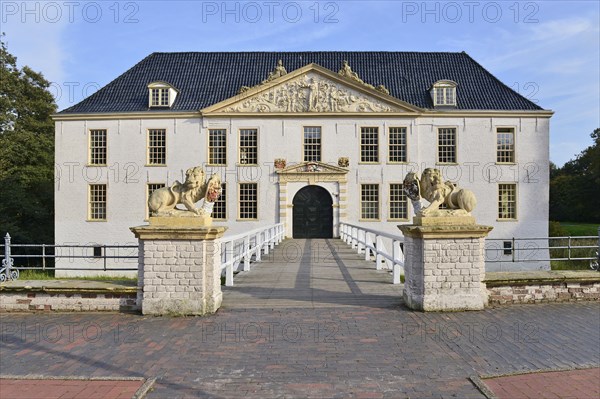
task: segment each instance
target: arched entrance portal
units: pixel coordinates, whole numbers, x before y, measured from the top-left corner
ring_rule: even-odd
[[[313,185],[309,185],[297,192],[293,199],[293,238],[332,238],[333,234],[333,215],[332,198],[327,190],[319,186]]]

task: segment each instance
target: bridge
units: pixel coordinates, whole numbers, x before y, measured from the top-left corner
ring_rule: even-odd
[[[399,284],[393,284],[396,275],[399,283],[399,274],[398,263],[390,261],[393,255],[386,252],[380,235],[349,225],[343,225],[342,239],[284,239],[276,227],[271,231],[260,230],[226,238],[223,243],[231,249],[238,248],[225,257],[224,267],[228,276],[227,283],[223,290],[223,308],[284,308],[297,307],[306,308],[356,306],[364,306],[384,308],[398,305],[403,291]],[[236,274],[233,284],[233,271],[236,261],[242,263],[244,271]],[[398,244],[388,237],[392,247]],[[235,245],[236,241],[244,242],[241,246]],[[260,259],[250,266],[251,260]]]

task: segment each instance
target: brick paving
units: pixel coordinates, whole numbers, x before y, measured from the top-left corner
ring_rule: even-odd
[[[518,305],[475,312],[447,313],[415,313],[402,305],[398,287],[391,284],[391,275],[375,271],[372,263],[359,262],[359,255],[345,254],[340,241],[330,240],[328,245],[339,246],[338,256],[327,252],[308,263],[306,257],[312,254],[305,246],[315,243],[308,240],[282,244],[272,255],[275,264],[287,245],[296,245],[302,253],[273,268],[269,259],[246,275],[236,277],[236,286],[225,290],[223,307],[217,314],[207,317],[148,317],[132,314],[67,313],[0,314],[0,374],[105,377],[111,376],[157,378],[154,388],[148,393],[147,398],[275,398],[421,398],[438,397],[481,398],[485,397],[468,378],[475,375],[497,375],[579,367],[600,367],[600,303]]]
[[[86,380],[64,379],[0,379],[0,399],[59,399],[131,399],[137,391],[143,384],[142,380],[121,381],[109,380]]]
[[[482,380],[498,399],[526,398],[528,399],[549,398],[586,398],[595,399],[600,398],[600,368],[589,368],[591,369],[538,373],[507,376]]]

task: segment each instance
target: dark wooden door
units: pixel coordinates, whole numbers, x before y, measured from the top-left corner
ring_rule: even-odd
[[[293,203],[293,238],[332,238],[333,234],[333,215],[332,200],[331,196],[327,190],[319,186],[312,185],[303,188],[294,196]]]

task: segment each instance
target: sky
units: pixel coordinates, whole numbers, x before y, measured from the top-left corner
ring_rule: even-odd
[[[465,51],[504,83],[542,107],[556,112],[551,120],[550,160],[560,166],[592,144],[590,133],[600,125],[600,1],[335,1],[280,1],[276,0],[254,1],[75,1],[0,1],[0,29],[11,53],[18,57],[18,63],[42,72],[50,82],[60,110],[73,105],[111,81],[153,52],[198,51],[305,51],[315,50],[426,51]]]

